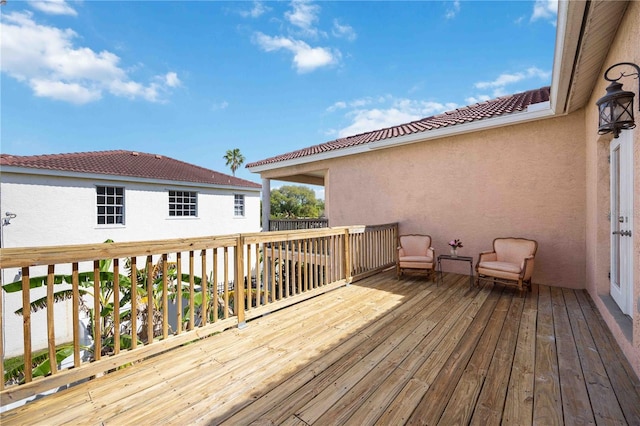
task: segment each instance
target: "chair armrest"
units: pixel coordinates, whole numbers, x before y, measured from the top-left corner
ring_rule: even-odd
[[[398,256],[400,257],[405,255],[404,250],[402,247],[398,247]]]
[[[480,253],[479,256],[478,260],[478,264],[483,261],[496,261],[497,259],[497,253],[494,251],[486,251]]]
[[[435,249],[433,247],[429,247],[427,250],[427,255],[431,255],[432,258],[435,262]]]
[[[521,273],[524,280],[529,280],[531,277],[533,272],[535,256],[531,255],[531,256],[526,257],[523,261],[521,268],[522,268],[522,272]]]

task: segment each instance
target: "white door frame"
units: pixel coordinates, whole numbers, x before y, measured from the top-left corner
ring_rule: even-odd
[[[633,131],[623,131],[618,138],[614,138],[610,144],[610,179],[611,249],[610,290],[612,298],[616,301],[623,313],[633,317],[633,188],[634,179],[633,172]]]

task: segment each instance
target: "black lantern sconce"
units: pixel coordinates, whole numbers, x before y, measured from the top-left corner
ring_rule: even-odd
[[[640,67],[633,63],[627,62],[623,62],[611,66],[604,72],[604,79],[612,83],[606,88],[607,94],[599,99],[596,103],[599,109],[599,122],[598,133],[602,135],[608,133],[612,133],[616,139],[621,131],[621,130],[632,129],[636,127],[634,120],[633,103],[634,93],[622,90],[622,83],[617,82],[622,78],[635,75],[639,82],[639,93],[640,91]],[[618,78],[612,79],[607,74],[614,68],[620,66],[632,66],[637,72],[629,74],[622,72]]]

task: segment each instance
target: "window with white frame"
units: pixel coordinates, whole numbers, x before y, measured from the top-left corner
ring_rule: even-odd
[[[183,191],[169,190],[169,217],[197,217],[197,192],[191,191]]]
[[[119,224],[124,225],[124,187],[102,186],[96,186],[97,202],[97,225]]]
[[[238,217],[239,216],[244,216],[245,214],[245,199],[244,195],[240,194],[235,194],[234,197],[234,216]]]

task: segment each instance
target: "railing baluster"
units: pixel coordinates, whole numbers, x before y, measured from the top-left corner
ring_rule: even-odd
[[[32,381],[32,367],[31,332],[31,318],[30,295],[30,272],[28,267],[22,267],[22,297],[23,319],[23,334],[24,356],[24,368],[25,382],[28,383]]]
[[[218,252],[218,248],[213,248],[213,271],[212,275],[213,299],[213,322],[217,322],[219,318],[219,311],[221,307],[219,303],[220,299],[220,293],[218,287],[218,275],[219,271]]]
[[[190,249],[189,254],[189,319],[188,330],[192,331],[195,327],[195,309],[196,311],[195,302],[195,283],[194,260],[194,251]]]
[[[51,374],[57,374],[56,346],[55,341],[54,304],[54,281],[55,265],[48,265],[47,282],[47,319],[48,351]]]
[[[93,302],[94,300],[93,309],[93,326],[94,348],[94,359],[98,361],[101,357],[102,347],[102,330],[101,323],[102,319],[101,312],[100,294],[101,290],[100,263],[97,259],[93,264],[94,271],[93,272],[94,277],[93,288]]]
[[[182,252],[176,252],[176,272],[177,276],[176,281],[176,311],[177,309],[176,316],[176,334],[180,334],[183,330],[183,301],[182,260]]]
[[[229,315],[229,261],[228,248],[229,247],[225,246],[223,251],[224,257],[224,282],[223,286],[224,298],[224,309],[223,318],[227,319]]]
[[[132,255],[131,260],[131,303],[130,314],[131,336],[131,348],[133,349],[137,348],[137,280],[138,273],[137,268],[137,257]]]
[[[162,274],[162,302],[163,324],[163,339],[167,339],[168,337],[169,320],[168,315],[168,256],[165,252],[162,256],[162,263],[163,267]]]
[[[245,324],[245,308],[244,301],[245,289],[243,277],[244,277],[244,239],[239,235],[234,250],[236,261],[235,267],[234,304],[234,311],[237,316],[238,327],[243,327]]]
[[[114,285],[113,289],[114,305],[114,325],[113,323],[114,331],[114,354],[118,354],[120,351],[120,295],[120,282],[119,259],[113,259],[113,271],[114,279],[113,283]]]
[[[207,276],[206,269],[207,271],[206,262],[206,250],[201,250],[201,261],[202,279],[201,283],[202,301],[202,307],[201,311],[202,313],[201,326],[207,325],[208,321],[208,306],[209,300],[207,280]]]
[[[151,255],[148,255],[146,263],[146,271],[147,311],[147,344],[153,343],[154,338],[154,280],[155,282],[153,263],[153,259]]]
[[[79,266],[78,262],[72,262],[72,316],[73,338],[74,362],[74,366],[75,368],[79,367],[81,363],[80,352],[80,325],[79,318],[80,306],[79,283]]]
[[[246,307],[249,311],[252,307],[252,297],[253,293],[252,284],[252,264],[251,266],[252,255],[251,250],[253,245],[249,244],[246,246],[247,254],[247,261],[246,259],[247,265],[247,294]]]

